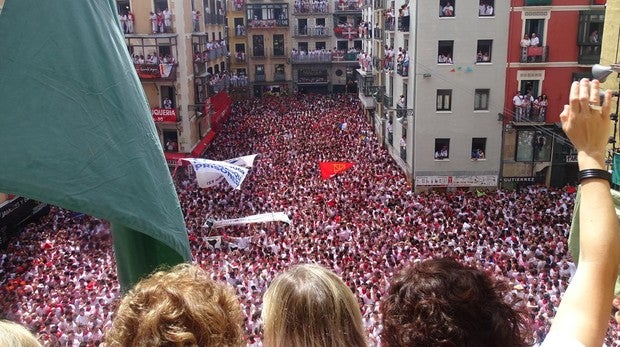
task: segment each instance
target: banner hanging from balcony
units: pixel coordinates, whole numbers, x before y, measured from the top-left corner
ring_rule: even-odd
[[[177,116],[176,111],[175,109],[157,108],[152,108],[151,111],[152,111],[152,115],[154,122],[158,123],[163,122],[176,123],[177,121]]]
[[[174,77],[174,64],[134,64],[134,66],[138,75],[140,79],[166,79]]]

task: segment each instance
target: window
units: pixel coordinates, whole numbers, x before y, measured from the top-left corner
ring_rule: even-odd
[[[472,156],[470,156],[472,160],[482,160],[486,159],[485,152],[486,154],[486,138],[472,138],[471,155]]]
[[[265,74],[264,65],[255,65],[255,74],[258,75],[263,75]]]
[[[248,20],[248,25],[254,27],[260,28],[261,27],[288,27],[288,4],[246,4],[246,17]]]
[[[245,36],[245,32],[244,19],[242,18],[234,18],[234,24],[235,36]]]
[[[525,26],[525,30],[524,35],[526,34],[530,36],[530,44],[533,46],[543,46],[543,40],[545,24],[545,19],[526,19]],[[534,38],[535,42],[533,43],[531,42]]]
[[[264,40],[263,35],[253,35],[253,56],[257,57],[261,57],[265,55],[264,50]]]
[[[603,27],[605,16],[604,10],[600,11],[596,10],[597,11],[580,11],[578,37],[579,55],[578,59],[580,64],[589,64],[598,63],[600,59],[601,40],[603,33]]]
[[[308,50],[308,42],[298,42],[298,50],[301,51],[307,52]]]
[[[167,0],[154,0],[153,4],[156,12],[161,10],[162,11],[168,8],[168,4]]]
[[[435,146],[434,159],[437,160],[448,160],[449,158],[449,153],[450,139],[442,138],[439,138],[435,139]]]
[[[316,42],[315,45],[315,49],[318,50],[326,49],[326,42]]]
[[[316,21],[316,25],[319,26],[323,26],[323,28],[326,24],[326,19],[324,18],[317,18]]]
[[[285,54],[284,41],[284,35],[280,34],[276,34],[274,35],[273,36],[273,55],[276,56],[284,56]]]
[[[540,131],[524,130],[517,133],[517,140],[516,161],[525,162],[530,162],[551,161],[551,154],[552,140],[551,136]]]
[[[298,19],[297,28],[297,35],[307,35],[307,19],[305,18],[301,19]]]
[[[342,40],[338,40],[337,43],[337,48],[338,50],[342,50],[346,51],[348,48],[348,41]]]
[[[454,17],[455,15],[455,0],[440,0],[439,3],[439,17]]]
[[[275,68],[274,71],[275,71],[274,78],[275,81],[284,81],[285,79],[285,65],[283,64],[278,64],[273,68]]]
[[[439,41],[438,44],[438,63],[441,64],[453,64],[453,49],[454,41]]]
[[[439,111],[451,111],[451,104],[452,90],[450,89],[438,89],[437,92],[437,97],[436,110]]]
[[[117,6],[117,10],[119,14],[125,13],[130,11],[130,4],[129,0],[117,0],[116,2]],[[2,6],[0,4],[0,10]]]
[[[172,86],[160,86],[161,103],[161,107],[170,109],[176,107],[175,96],[176,96],[175,92],[175,88]]]
[[[479,8],[479,16],[494,16],[494,0],[483,0],[485,1],[480,1]]]
[[[476,62],[479,63],[490,63],[491,61],[492,49],[492,40],[478,40],[477,45],[477,51]]]
[[[489,101],[490,89],[476,89],[475,91],[474,104],[474,110],[488,110],[489,108]]]

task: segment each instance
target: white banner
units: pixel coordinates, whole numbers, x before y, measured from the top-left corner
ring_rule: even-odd
[[[226,162],[235,165],[247,168],[253,167],[253,164],[257,154],[253,154],[253,155],[244,156],[231,159],[224,161]]]
[[[244,217],[232,219],[221,220],[217,220],[208,219],[202,227],[218,228],[231,225],[237,225],[259,223],[269,222],[274,221],[278,221],[290,224],[291,221],[287,215],[283,212],[278,212],[274,213],[266,213],[260,214]]]
[[[191,163],[195,171],[199,187],[205,188],[217,185],[223,178],[235,189],[239,189],[249,170],[250,169],[224,162],[209,160],[210,159],[188,158],[181,159]]]

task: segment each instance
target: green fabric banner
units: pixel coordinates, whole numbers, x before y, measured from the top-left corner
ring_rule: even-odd
[[[620,154],[618,153],[614,153],[613,156],[613,163],[612,180],[612,184],[617,185],[615,186],[620,186]]]
[[[6,0],[0,18],[0,108],[0,192],[17,194],[111,221],[121,286],[126,290],[141,277],[163,264],[171,265],[190,260],[189,243],[179,202],[167,167],[145,95],[130,58],[120,29],[114,0]]]

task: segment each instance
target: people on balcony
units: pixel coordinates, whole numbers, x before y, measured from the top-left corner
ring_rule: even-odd
[[[401,17],[401,20],[399,30],[404,31],[408,31],[409,29],[410,17],[410,10],[409,5],[410,4],[406,3],[399,8],[399,17]]]
[[[245,27],[243,25],[239,24],[238,24],[235,29],[235,32],[236,36],[245,36]]]
[[[160,33],[164,33],[165,31],[165,21],[163,13],[164,12],[160,9],[158,9],[156,16],[157,26],[159,34]]]
[[[199,10],[192,10],[192,18],[193,28],[193,32],[198,32],[200,31],[200,27],[199,22],[200,24],[200,19],[201,15]]]
[[[531,41],[529,35],[526,33],[523,38],[520,42],[521,52],[521,57],[520,61],[523,62],[527,62],[528,56],[528,49],[531,45]]]
[[[163,10],[164,28],[164,32],[171,32],[172,22],[172,11],[169,9],[167,8]]]
[[[149,14],[149,19],[151,23],[152,29],[153,34],[157,33],[158,29],[157,22],[157,15],[153,12],[151,11]]]
[[[126,26],[127,18],[127,14],[125,13],[119,13],[119,20],[121,25],[121,29],[122,29],[124,33],[127,33],[127,24]]]
[[[513,120],[517,122],[544,122],[546,117],[548,102],[546,94],[542,94],[536,98],[532,96],[532,92],[528,90],[525,93],[518,91],[513,98],[514,112],[514,116]]]
[[[130,34],[134,32],[135,15],[134,15],[132,11],[128,11],[127,13],[126,32],[128,34]]]
[[[311,12],[320,13],[327,13],[328,4],[326,0],[296,0],[294,3],[294,7],[295,13],[307,13]]]
[[[133,63],[136,64],[176,64],[176,59],[169,54],[165,55],[154,53],[148,54],[146,58],[142,55],[134,54],[133,57]]]

